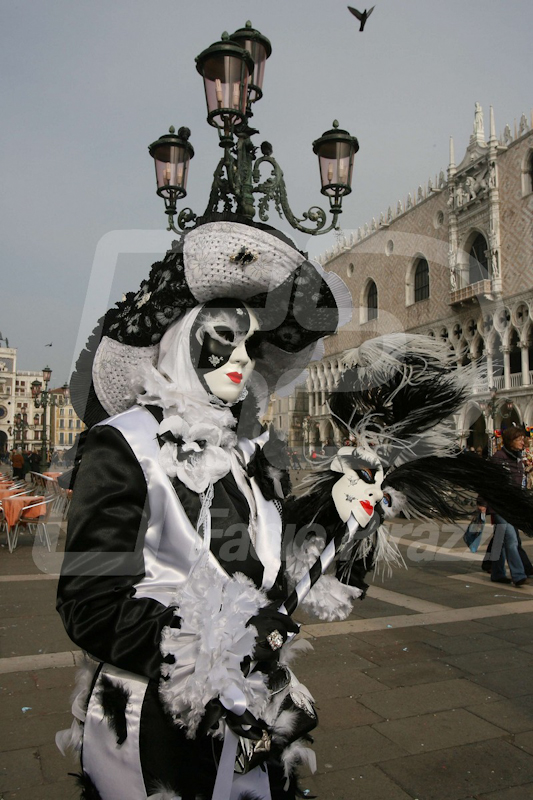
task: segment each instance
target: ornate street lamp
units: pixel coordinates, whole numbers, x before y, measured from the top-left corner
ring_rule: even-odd
[[[260,145],[261,156],[257,156],[257,148],[251,137],[260,132],[249,126],[252,105],[262,98],[265,64],[272,50],[269,40],[248,23],[230,36],[225,32],[221,39],[206,49],[196,58],[197,70],[203,77],[207,108],[207,122],[218,130],[220,147],[225,151],[215,171],[208,204],[202,216],[222,211],[236,213],[251,220],[257,215],[262,222],[267,222],[269,205],[273,203],[279,215],[284,217],[293,228],[312,235],[325,233],[337,228],[338,217],[342,212],[342,200],[351,190],[354,157],[359,148],[358,140],[340,127],[338,121],[312,144],[319,161],[322,192],[330,201],[331,224],[326,228],[327,214],[321,207],[313,206],[299,218],[294,215],[289,205],[283,172],[273,156],[272,146],[266,141]],[[189,163],[195,152],[188,141],[190,134],[189,128],[179,128],[178,135],[172,127],[170,132],[149,146],[149,153],[155,160],[158,195],[163,197],[169,224],[167,229],[178,233],[197,223],[198,217],[190,208],[181,209],[175,228],[176,201],[186,196],[186,185]],[[261,169],[267,163],[271,174],[262,180]],[[256,210],[255,195],[260,195]]]
[[[43,390],[41,381],[37,380],[33,381],[31,385],[32,389],[32,396],[35,407],[43,409],[43,425],[41,443],[41,455],[40,468],[43,473],[48,466],[47,447],[47,407],[53,408],[57,405],[57,398],[49,392],[48,386],[51,378],[52,371],[50,367],[46,366],[43,370],[44,389]]]
[[[480,403],[483,410],[490,415],[492,422],[492,435],[490,443],[490,451],[489,455],[492,455],[495,449],[496,433],[496,416],[499,409],[501,419],[508,419],[511,415],[513,407],[512,401],[508,398],[504,398],[502,403],[498,397],[498,392],[497,387],[489,387],[490,396],[488,400]]]
[[[20,440],[20,444],[22,451],[24,448],[26,443],[25,440],[25,433],[30,427],[26,420],[24,415],[19,412],[17,412],[14,416],[13,432],[14,438],[14,447],[18,446],[16,442]]]

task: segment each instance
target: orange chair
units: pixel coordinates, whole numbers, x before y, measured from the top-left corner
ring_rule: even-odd
[[[35,535],[39,535],[40,540],[45,542],[49,553],[51,550],[51,544],[47,528],[47,523],[49,522],[55,501],[55,496],[48,496],[22,508],[12,534],[10,538],[9,529],[7,533],[9,551],[13,552],[17,545],[19,535],[22,530]],[[32,516],[32,509],[40,506],[44,506],[44,513],[38,516]]]

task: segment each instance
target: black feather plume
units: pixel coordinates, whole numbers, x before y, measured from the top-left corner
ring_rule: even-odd
[[[101,677],[97,695],[98,700],[102,707],[105,719],[107,720],[110,727],[115,733],[117,737],[117,744],[120,745],[127,739],[127,731],[126,710],[131,693],[121,682],[115,683],[107,676],[104,673]]]
[[[358,363],[345,371],[329,401],[335,420],[343,430],[344,436],[350,436],[363,421],[367,432],[387,430],[388,434],[400,439],[423,432],[443,421],[462,405],[470,391],[465,373],[451,368],[451,357],[447,346],[426,337],[409,335],[390,335],[376,338],[364,344],[353,354]],[[476,377],[472,368],[470,378]]]
[[[80,800],[102,800],[102,798],[88,774],[84,772],[68,774],[76,779],[76,782],[81,792],[80,796]]]
[[[464,516],[464,501],[471,499],[471,491],[487,499],[491,508],[510,523],[525,532],[529,536],[533,536],[533,496],[513,482],[507,470],[497,463],[485,461],[474,454],[459,453],[454,457],[449,456],[443,457],[431,456],[411,461],[401,465],[386,476],[383,489],[389,486],[403,493],[407,499],[411,510],[418,516],[439,517],[451,520]]]
[[[255,792],[249,792],[247,791],[239,795],[238,800],[265,800],[264,796],[256,794]]]

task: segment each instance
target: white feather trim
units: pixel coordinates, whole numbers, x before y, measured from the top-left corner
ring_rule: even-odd
[[[382,490],[389,495],[391,499],[390,505],[386,505],[382,502],[381,506],[385,516],[385,519],[392,519],[399,516],[400,513],[407,513],[407,506],[408,504],[406,496],[401,492],[394,488],[387,485],[386,480]]]
[[[55,742],[62,755],[66,756],[67,749],[78,753],[81,749],[83,732],[83,724],[85,720],[88,701],[93,678],[99,662],[94,661],[85,657],[76,674],[75,687],[71,695],[73,720],[70,728],[58,731],[55,736]]]
[[[292,639],[285,643],[285,644],[281,650],[280,657],[280,664],[287,666],[291,664],[298,657],[303,654],[308,653],[314,650],[313,646],[310,641],[303,639]]]
[[[153,787],[155,793],[148,796],[147,800],[181,800],[181,796],[176,794],[174,791],[163,784],[156,783]]]
[[[252,626],[247,626],[248,620],[269,602],[265,595],[255,587],[250,579],[238,573],[231,578],[223,575],[211,565],[207,558],[200,561],[184,587],[176,594],[182,628],[165,628],[162,633],[161,650],[164,656],[173,655],[176,663],[162,665],[163,678],[160,684],[160,696],[167,709],[177,723],[187,729],[187,737],[193,738],[208,702],[214,698],[238,694],[245,699],[247,708],[255,716],[261,716],[266,705],[268,692],[261,673],[254,673],[247,679],[240,669],[240,662],[253,651],[257,630]]]
[[[272,737],[274,741],[286,741],[290,739],[296,728],[298,721],[298,713],[290,708],[281,712],[275,721],[272,726]]]
[[[344,620],[352,611],[354,601],[363,594],[359,588],[342,584],[333,574],[323,574],[300,603],[301,608],[308,613],[326,621]],[[301,547],[294,545],[287,554],[286,569],[289,580],[290,587],[293,588],[319,557],[324,547],[324,540],[317,536],[308,538]]]
[[[317,765],[316,762],[316,756],[313,750],[303,744],[302,740],[297,740],[283,751],[281,758],[284,769],[284,773],[287,779],[297,766],[302,765],[306,765],[312,773],[316,772]]]

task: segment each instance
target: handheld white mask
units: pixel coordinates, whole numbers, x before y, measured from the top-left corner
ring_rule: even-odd
[[[346,523],[352,514],[360,528],[365,528],[373,516],[375,506],[383,499],[382,484],[384,475],[381,462],[372,452],[361,448],[347,447],[341,447],[337,453],[331,464],[330,469],[335,472],[343,473],[341,478],[334,484],[332,491],[332,497],[340,517]]]

